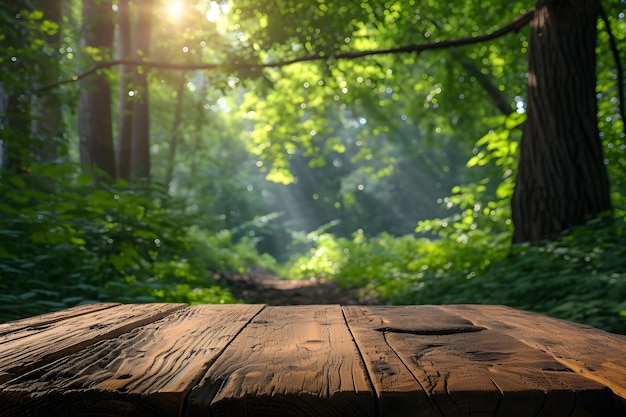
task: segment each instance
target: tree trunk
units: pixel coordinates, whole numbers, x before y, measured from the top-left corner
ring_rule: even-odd
[[[173,176],[175,165],[176,154],[179,141],[182,118],[182,111],[186,79],[183,73],[177,91],[177,98],[176,107],[174,111],[174,119],[172,124],[171,135],[169,142],[169,150],[166,173],[165,180],[165,184],[169,184],[173,180]]]
[[[139,178],[149,178],[150,170],[150,157],[149,148],[150,144],[149,99],[148,86],[146,68],[138,67],[135,75],[134,84],[137,94],[134,98],[133,105],[134,116],[132,140],[131,165],[131,177],[136,179]],[[135,49],[138,59],[148,58],[150,46],[153,0],[137,0],[137,18],[135,26]]]
[[[28,171],[28,167],[32,159],[30,146],[31,142],[29,138],[30,124],[30,110],[27,104],[28,100],[22,95],[12,94],[6,91],[3,84],[0,83],[0,125],[2,129],[2,135],[0,143],[0,169],[4,170],[23,173]]]
[[[597,125],[596,81],[595,70],[596,27],[599,8],[599,0],[539,0],[532,23],[529,51],[528,96],[527,120],[524,127],[520,151],[519,169],[512,204],[512,217],[515,230],[513,239],[515,243],[536,241],[554,236],[603,212],[611,210],[608,175],[604,163]]]
[[[80,80],[81,92],[79,103],[78,128],[80,140],[80,157],[81,163],[94,166],[101,169],[113,178],[116,174],[112,131],[111,98],[111,88],[106,74],[97,73]],[[82,18],[83,22],[81,44],[83,48],[89,47],[97,49],[100,55],[109,56],[113,45],[114,29],[114,17],[110,0],[83,0]]]
[[[134,68],[126,65],[121,65],[119,101],[118,107],[117,154],[117,174],[119,178],[130,179],[131,152],[133,117],[133,105],[130,93],[133,78]],[[129,1],[120,1],[118,5],[118,35],[119,55],[121,59],[131,59],[133,55],[132,49],[131,28],[131,19]]]
[[[60,140],[63,131],[62,120],[61,101],[57,93],[51,91],[33,95],[31,103],[32,109],[32,118],[31,131],[36,144],[34,151],[39,161],[50,161],[58,157]],[[35,7],[44,12],[44,19],[55,23],[60,27],[55,34],[45,36],[50,55],[37,62],[36,74],[38,78],[37,85],[43,85],[50,84],[57,81],[60,73],[59,63],[60,57],[59,51],[61,35],[62,15],[62,0],[36,0]]]
[[[19,45],[32,39],[39,34],[24,25],[20,15],[23,10],[32,10],[32,5],[23,0],[16,0],[4,3],[0,9],[0,49],[3,53],[0,62],[0,170],[7,172],[24,173],[29,171],[29,167],[32,161],[32,139],[30,133],[31,119],[30,98],[32,89],[33,77],[32,67],[40,60],[36,58],[29,58],[19,59],[14,63],[8,58],[10,54],[22,55],[21,49],[17,48],[15,52],[11,52],[11,45]]]

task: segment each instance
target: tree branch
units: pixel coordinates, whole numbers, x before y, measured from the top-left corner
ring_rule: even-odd
[[[616,65],[619,106],[619,110],[623,123],[625,132],[626,130],[626,106],[624,102],[626,98],[624,90],[624,81],[623,70],[619,53],[619,50],[607,16],[604,9],[600,4],[600,15],[606,28],[609,38],[609,42]]]
[[[225,64],[180,64],[164,62],[156,62],[122,59],[99,63],[84,72],[69,79],[63,80],[41,87],[36,90],[40,92],[52,89],[64,84],[72,83],[89,76],[100,70],[122,65],[185,71],[209,70],[221,68],[228,69],[245,69],[250,71],[282,67],[298,63],[316,61],[333,60],[344,60],[355,59],[368,56],[407,53],[418,53],[423,51],[449,48],[486,42],[496,39],[511,32],[516,32],[529,23],[533,16],[535,8],[531,7],[525,14],[519,16],[509,23],[489,34],[473,37],[467,37],[433,43],[421,44],[410,44],[395,48],[346,52],[330,56],[324,54],[308,55],[289,60],[271,63],[247,63]]]
[[[488,76],[484,75],[472,60],[461,54],[453,50],[452,56],[459,60],[460,64],[468,73],[476,78],[477,82],[481,85],[498,109],[503,115],[507,116],[514,112],[514,110],[508,102],[502,93],[491,81]]]

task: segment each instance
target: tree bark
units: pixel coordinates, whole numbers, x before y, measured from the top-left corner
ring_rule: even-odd
[[[112,177],[116,175],[112,128],[111,99],[111,88],[106,74],[97,73],[80,81],[81,89],[78,119],[80,143],[80,157],[81,163],[94,166],[102,170]],[[113,46],[114,28],[114,17],[110,0],[83,0],[82,16],[83,22],[81,45],[84,49],[88,47],[97,49],[99,54],[108,56]]]
[[[137,94],[134,98],[133,105],[134,117],[133,126],[131,160],[131,178],[137,179],[142,178],[149,179],[151,165],[149,148],[150,144],[149,97],[148,85],[146,68],[138,67],[134,80],[134,84]],[[139,60],[147,58],[149,55],[150,47],[153,0],[136,0],[137,10],[137,18],[135,26],[135,49],[136,55]]]
[[[596,81],[596,27],[599,10],[599,0],[539,0],[531,24],[527,102],[527,120],[524,127],[520,150],[520,158],[515,191],[512,201],[512,218],[515,229],[513,243],[532,242],[551,237],[611,209],[608,175],[604,162],[597,124]]]
[[[121,65],[120,70],[120,85],[118,110],[117,143],[116,157],[117,169],[117,176],[126,180],[130,178],[131,152],[133,117],[133,105],[130,93],[134,70],[134,67],[127,65]],[[124,60],[133,58],[131,31],[131,17],[129,1],[119,1],[118,6],[118,47],[120,59]]]

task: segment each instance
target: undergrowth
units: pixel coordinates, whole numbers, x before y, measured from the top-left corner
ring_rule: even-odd
[[[130,303],[145,302],[228,303],[238,301],[214,280],[213,271],[243,271],[248,265],[261,263],[270,268],[272,260],[258,256],[253,240],[243,239],[234,244],[230,231],[218,229],[210,220],[190,214],[159,185],[130,185],[122,181],[113,182],[105,180],[98,174],[85,173],[84,167],[67,163],[38,165],[27,175],[5,175],[0,182],[0,282],[0,322],[88,303],[109,301]]]
[[[352,239],[336,238],[330,234],[310,233],[309,238],[311,247],[306,255],[293,258],[282,272],[283,276],[293,278],[324,277],[344,287],[359,288],[384,302],[392,304],[454,304],[459,303],[500,304],[587,324],[613,332],[626,334],[626,222],[621,218],[613,221],[597,221],[571,231],[558,239],[537,244],[510,245],[511,233],[507,227],[458,230],[436,238],[412,236],[396,237],[385,235],[368,238],[361,233],[355,234]]]

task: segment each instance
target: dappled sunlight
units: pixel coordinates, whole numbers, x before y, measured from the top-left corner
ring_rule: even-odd
[[[205,14],[206,19],[210,22],[216,22],[220,17],[222,13],[222,6],[216,2],[215,1],[211,1],[209,5],[208,9]]]
[[[392,304],[492,303],[512,305],[626,333],[625,196],[623,78],[615,60],[626,49],[624,2],[604,2],[604,19],[591,1],[564,12],[550,0],[533,5],[526,2],[467,1],[344,2],[323,0],[177,0],[41,2],[19,0],[0,9],[1,38],[10,53],[0,60],[0,101],[3,106],[0,157],[0,320],[93,302],[140,302],[225,303],[253,299],[261,303],[294,294],[299,302],[378,302]],[[583,199],[606,211],[585,211]]]

